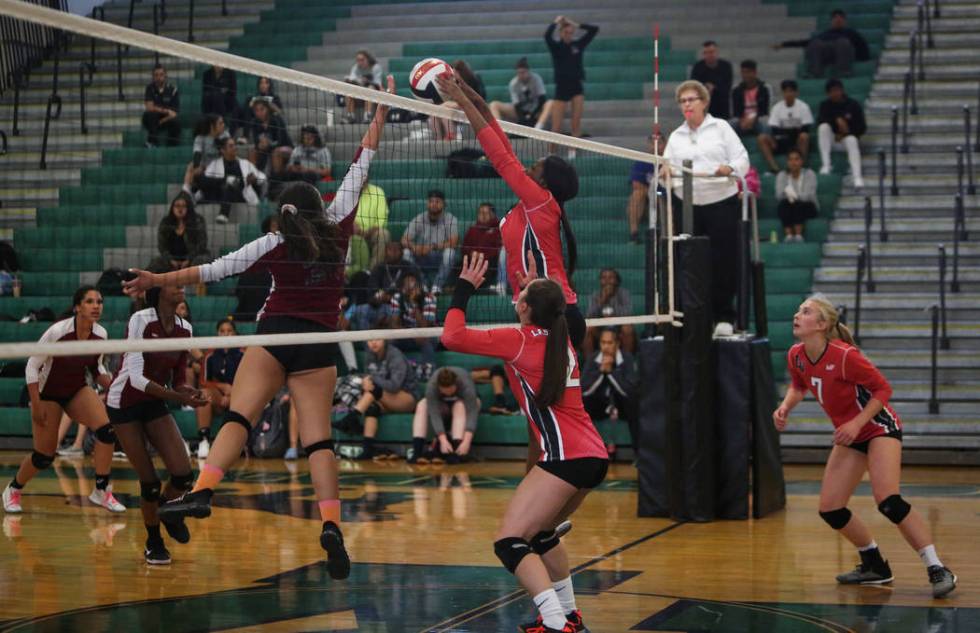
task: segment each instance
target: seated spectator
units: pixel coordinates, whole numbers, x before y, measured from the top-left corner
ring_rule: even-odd
[[[429,126],[432,131],[434,140],[447,140],[451,141],[461,137],[463,129],[461,125],[450,119],[435,117],[429,117]],[[487,95],[484,83],[481,77],[473,71],[463,59],[457,59],[452,65],[456,75],[475,91],[485,100]],[[459,109],[458,104],[451,100],[442,102],[448,108]]]
[[[389,451],[376,450],[374,442],[378,429],[379,417],[386,413],[406,413],[414,411],[417,399],[415,373],[402,352],[381,338],[367,341],[367,373],[362,380],[363,394],[350,412],[341,420],[334,422],[335,428],[351,434],[363,433],[363,452],[360,459],[387,458],[394,455]]]
[[[391,297],[389,327],[396,328],[417,328],[432,327],[436,325],[436,300],[434,295],[425,291],[419,279],[412,272],[406,272],[401,277],[399,290]],[[404,352],[421,352],[423,362],[434,366],[436,338],[421,337],[416,339],[397,339],[393,343]]]
[[[758,78],[757,64],[754,60],[748,59],[741,62],[740,67],[742,82],[733,89],[731,96],[733,117],[730,122],[738,135],[743,136],[756,135],[764,131],[770,110],[771,94],[768,86]]]
[[[352,330],[376,329],[389,327],[389,320],[392,314],[391,300],[400,288],[404,276],[413,276],[416,280],[421,278],[421,273],[413,263],[403,258],[401,246],[396,242],[388,242],[385,248],[384,261],[373,268],[367,281],[368,301],[355,303],[348,309],[346,317]]]
[[[805,222],[817,216],[818,209],[817,188],[817,176],[810,168],[804,169],[802,153],[794,149],[789,152],[787,160],[787,170],[781,171],[776,178],[775,192],[778,203],[778,213],[783,225],[786,242],[802,242]]]
[[[237,99],[237,79],[235,71],[218,66],[213,66],[204,72],[202,80],[201,113],[206,115],[213,114],[223,117],[232,134],[241,129],[244,125],[241,109]]]
[[[362,49],[356,52],[355,62],[345,80],[348,83],[376,90],[381,90],[384,77],[383,69],[374,56],[367,49]],[[349,123],[357,122],[356,110],[362,108],[363,112],[361,120],[365,123],[370,123],[374,113],[375,103],[347,97],[345,101],[345,120]]]
[[[273,114],[285,118],[282,99],[275,93],[273,81],[268,77],[262,76],[257,79],[256,89],[256,93],[247,97],[242,103],[248,104],[255,98],[259,97],[267,101]],[[253,116],[249,110],[246,114],[250,124]]]
[[[699,81],[707,88],[709,97],[706,101],[708,105],[708,113],[717,118],[727,121],[730,117],[730,96],[733,80],[733,71],[731,63],[719,57],[719,48],[716,42],[712,40],[703,42],[702,59],[693,66],[690,75],[690,79]]]
[[[769,131],[758,136],[758,145],[772,173],[778,173],[779,167],[774,158],[775,154],[785,154],[791,149],[796,149],[806,162],[809,148],[810,131],[814,121],[810,106],[798,98],[798,84],[793,80],[784,80],[781,84],[783,100],[775,104],[771,109],[768,123]]]
[[[223,119],[220,115],[209,114],[199,119],[194,129],[194,134],[192,160],[186,167],[182,190],[193,196],[200,188],[200,179],[203,174],[205,167],[220,156],[220,142],[229,136]]]
[[[385,192],[381,187],[370,182],[369,177],[362,188],[358,206],[358,212],[355,220],[353,244],[354,240],[362,240],[367,249],[369,266],[376,266],[384,259],[387,246],[391,238],[387,226],[389,215],[389,209]]]
[[[332,160],[330,152],[324,145],[318,129],[313,125],[304,125],[301,129],[301,144],[292,150],[286,176],[286,180],[301,180],[314,184],[322,180],[330,180]]]
[[[867,128],[863,109],[859,103],[846,95],[842,82],[837,79],[831,79],[826,82],[825,88],[828,98],[820,104],[818,118],[818,140],[821,159],[820,174],[830,174],[832,169],[831,150],[843,150],[847,152],[854,187],[864,187],[859,139],[865,132]]]
[[[627,352],[620,350],[620,341],[614,329],[604,329],[600,337],[598,353],[582,364],[581,383],[583,402],[586,410],[594,421],[609,419],[627,421],[634,446],[637,440],[636,425],[637,410],[636,405],[638,380],[633,357]],[[617,449],[615,443],[607,443],[607,449],[610,459],[614,459]]]
[[[853,61],[866,61],[870,59],[870,50],[866,41],[860,33],[847,27],[846,12],[840,9],[836,9],[831,12],[831,25],[829,29],[809,39],[785,41],[773,47],[777,49],[784,47],[805,47],[808,76],[814,78],[822,78],[828,66],[832,68],[832,76],[837,77],[851,77]]]
[[[603,268],[599,274],[600,288],[592,294],[586,316],[588,318],[632,316],[631,296],[628,290],[621,287],[621,277],[617,270],[610,268]],[[633,327],[629,325],[618,327],[624,348],[631,351],[635,348],[635,336]],[[595,348],[599,334],[599,328],[589,327],[583,343],[583,351],[590,355]]]
[[[195,212],[193,200],[186,192],[181,191],[171,202],[169,213],[160,220],[157,235],[158,257],[153,260],[150,265],[153,269],[166,270],[177,270],[210,262],[212,258],[208,249],[206,224],[203,218]]]
[[[439,293],[447,281],[451,270],[456,260],[456,250],[459,240],[457,219],[451,214],[445,211],[445,194],[439,190],[430,190],[427,196],[427,212],[418,215],[410,221],[401,240],[405,258],[417,264],[421,269],[432,292]]]
[[[167,74],[165,68],[158,63],[153,69],[151,82],[146,86],[144,100],[144,112],[142,118],[142,124],[147,132],[147,138],[146,147],[151,148],[159,145],[159,137],[161,130],[167,135],[167,146],[174,146],[178,144],[181,130],[178,115],[180,107],[178,90],[175,85],[167,82]]]
[[[531,71],[526,57],[521,57],[515,66],[516,74],[509,82],[508,86],[511,102],[507,103],[492,101],[489,105],[492,114],[498,119],[513,121],[525,126],[531,126],[542,130],[550,119],[552,101],[548,100],[544,81],[540,75]]]
[[[260,171],[267,172],[275,179],[283,180],[286,165],[289,160],[293,150],[293,142],[288,133],[285,122],[280,116],[273,113],[271,106],[271,97],[255,97],[250,101],[249,106],[254,116],[249,132],[253,146],[250,152],[249,159]]]
[[[464,237],[460,255],[472,257],[477,251],[483,254],[488,263],[488,267],[485,277],[489,280],[495,280],[499,283],[507,277],[504,273],[505,265],[501,262],[502,246],[502,239],[500,234],[499,221],[496,215],[494,206],[488,202],[483,202],[479,205],[476,223],[468,229]]]
[[[197,457],[203,459],[208,457],[210,446],[210,429],[214,414],[221,414],[228,409],[232,385],[244,352],[239,348],[209,350],[205,357],[204,373],[200,381],[200,388],[210,396],[210,404],[196,409],[199,442],[197,450]],[[234,336],[238,334],[236,326],[231,318],[224,318],[217,324],[217,336]]]
[[[439,369],[428,382],[424,397],[416,404],[412,432],[413,436],[411,454],[407,456],[408,463],[428,463],[428,458],[423,454],[429,424],[436,436],[439,456],[450,463],[455,463],[468,458],[480,411],[480,404],[475,385],[468,372],[458,367],[449,366]],[[451,428],[447,435],[447,425]]]
[[[258,204],[260,194],[267,181],[265,174],[257,169],[253,163],[237,157],[237,143],[230,137],[223,140],[220,151],[221,157],[213,161],[208,165],[202,178],[202,189],[205,193],[205,199],[220,202],[222,206],[216,221],[221,224],[228,223],[231,203],[239,203]]]
[[[493,395],[493,402],[487,409],[489,413],[500,415],[510,415],[519,413],[520,411],[515,399],[507,397],[507,378],[503,365],[496,365],[491,367],[473,368],[469,375],[475,383],[482,384],[490,383]]]
[[[650,205],[648,196],[649,188],[655,172],[655,164],[643,161],[635,161],[632,166],[630,175],[631,193],[628,201],[627,214],[630,233],[630,242],[641,243],[640,230],[640,221],[647,216]],[[665,139],[661,135],[655,142],[653,133],[648,138],[648,151],[658,155],[662,155],[666,145]],[[664,195],[665,191],[659,182],[656,189],[658,195]]]

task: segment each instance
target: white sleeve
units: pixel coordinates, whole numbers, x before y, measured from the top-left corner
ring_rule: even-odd
[[[204,176],[212,178],[224,178],[224,165],[222,159],[218,158],[209,162],[205,169]]]
[[[358,81],[357,69],[358,67],[356,63],[352,67],[346,79],[353,81]]]
[[[356,207],[364,184],[367,179],[370,165],[376,151],[361,146],[355,154],[355,158],[341,184],[334,199],[326,211],[327,220],[338,224],[350,215]]]
[[[250,161],[243,159],[239,159],[240,165],[242,168],[244,178],[246,178],[250,175],[254,175],[260,185],[265,183],[267,179],[265,173],[257,169]]]
[[[268,233],[235,251],[199,267],[201,281],[205,283],[211,283],[243,272],[255,264],[263,257],[283,242],[281,235],[277,233]]]
[[[145,361],[142,352],[125,352],[123,360],[123,366],[125,367],[129,382],[132,386],[140,391],[145,391],[149,381],[144,375]],[[139,312],[131,316],[128,326],[128,333],[127,340],[137,341],[144,339],[144,333],[147,323],[147,319]]]
[[[98,372],[101,375],[112,375],[104,365],[105,355],[100,355],[97,362]],[[108,340],[109,338],[107,330],[101,324],[94,324],[93,330],[95,333],[102,337],[103,340]]]
[[[31,356],[26,363],[25,376],[25,384],[38,384],[41,367],[46,363],[50,361],[51,356]],[[40,343],[48,343],[58,341],[64,333],[62,325],[63,321],[59,321],[47,329],[38,341]]]
[[[771,107],[768,121],[770,126],[775,127],[781,127],[783,107],[783,102],[781,101]]]

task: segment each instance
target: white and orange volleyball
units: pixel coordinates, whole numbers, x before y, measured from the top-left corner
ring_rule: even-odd
[[[445,96],[439,92],[435,81],[436,77],[444,73],[453,73],[452,67],[443,60],[435,58],[427,58],[418,62],[412,70],[409,79],[409,83],[413,96],[417,99],[431,103],[439,104],[446,100]]]

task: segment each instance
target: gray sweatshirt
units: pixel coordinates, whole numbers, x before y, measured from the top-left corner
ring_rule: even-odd
[[[788,184],[790,185],[796,193],[798,202],[811,202],[817,205],[817,177],[813,170],[808,168],[805,168],[801,170],[799,179],[793,179],[788,171],[784,170],[779,172],[776,179],[775,189],[775,193],[777,200],[782,200],[788,198],[785,191]]]
[[[366,356],[367,364],[366,370],[372,379],[375,385],[390,393],[396,393],[402,390],[415,394],[417,385],[415,373],[404,355],[400,350],[389,343],[386,346],[384,359],[380,359],[369,349]]]
[[[440,404],[445,403],[451,405],[458,400],[462,400],[466,410],[466,431],[475,433],[479,414],[479,404],[476,388],[468,372],[458,367],[450,366],[444,368],[450,370],[457,376],[457,390],[455,396],[445,397],[438,390],[438,371],[429,380],[426,391],[425,396],[430,424],[437,435],[445,435],[446,431],[440,411]]]

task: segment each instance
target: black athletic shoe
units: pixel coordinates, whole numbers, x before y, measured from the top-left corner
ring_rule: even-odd
[[[334,428],[350,435],[362,435],[364,429],[363,425],[362,414],[354,408],[342,418],[331,423]]]
[[[927,571],[930,583],[932,584],[934,598],[940,598],[944,597],[956,588],[957,578],[953,572],[944,566],[935,565],[928,567]]]
[[[330,520],[324,523],[320,539],[321,546],[327,553],[327,568],[330,577],[337,580],[349,578],[351,565],[349,556],[345,548],[342,534],[338,526]]]
[[[893,575],[886,560],[881,567],[877,568],[860,564],[852,571],[840,574],[836,577],[837,583],[844,584],[877,585],[891,583],[893,580]]]
[[[170,537],[180,544],[185,544],[189,542],[191,537],[189,530],[183,518],[179,518],[176,520],[166,520],[161,519],[161,523]]]
[[[188,492],[159,506],[158,513],[162,522],[175,522],[186,517],[201,519],[209,517],[211,513],[211,498],[214,491],[207,489],[203,489],[196,492]]]
[[[146,543],[146,548],[144,552],[144,557],[147,564],[154,565],[167,565],[171,564],[171,558],[169,553],[162,540],[155,542],[148,541]]]

